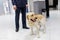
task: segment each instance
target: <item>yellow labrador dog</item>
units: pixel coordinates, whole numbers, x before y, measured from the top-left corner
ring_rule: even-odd
[[[45,28],[46,19],[43,15],[39,14],[34,14],[34,12],[30,12],[25,16],[27,17],[28,25],[29,25],[31,29],[31,33],[34,34],[33,31],[34,28],[32,27],[36,27],[37,31],[38,38],[39,36],[40,38],[39,31],[41,26],[43,26],[44,28],[44,33],[45,31],[46,28]]]

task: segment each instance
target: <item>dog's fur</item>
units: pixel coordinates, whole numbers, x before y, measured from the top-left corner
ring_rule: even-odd
[[[40,26],[44,26],[44,33],[45,31],[45,25],[46,19],[43,15],[39,14],[34,14],[33,12],[29,12],[26,16],[27,18],[28,24],[31,28],[32,35],[33,33],[34,35],[33,30],[34,28],[32,27],[36,27],[37,31],[38,37],[40,37],[39,34]]]

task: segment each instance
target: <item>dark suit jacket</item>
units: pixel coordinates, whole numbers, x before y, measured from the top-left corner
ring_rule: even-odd
[[[27,3],[27,0],[12,0],[12,4],[17,6],[18,7],[25,7]]]

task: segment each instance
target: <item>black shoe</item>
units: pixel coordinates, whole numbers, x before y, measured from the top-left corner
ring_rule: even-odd
[[[27,27],[23,27],[23,29],[30,29]]]
[[[18,30],[20,29],[16,29],[16,32],[20,31]]]

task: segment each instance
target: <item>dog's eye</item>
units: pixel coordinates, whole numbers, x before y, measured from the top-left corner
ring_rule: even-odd
[[[37,19],[37,17],[34,18]]]
[[[34,14],[30,15],[33,16],[33,15]]]

